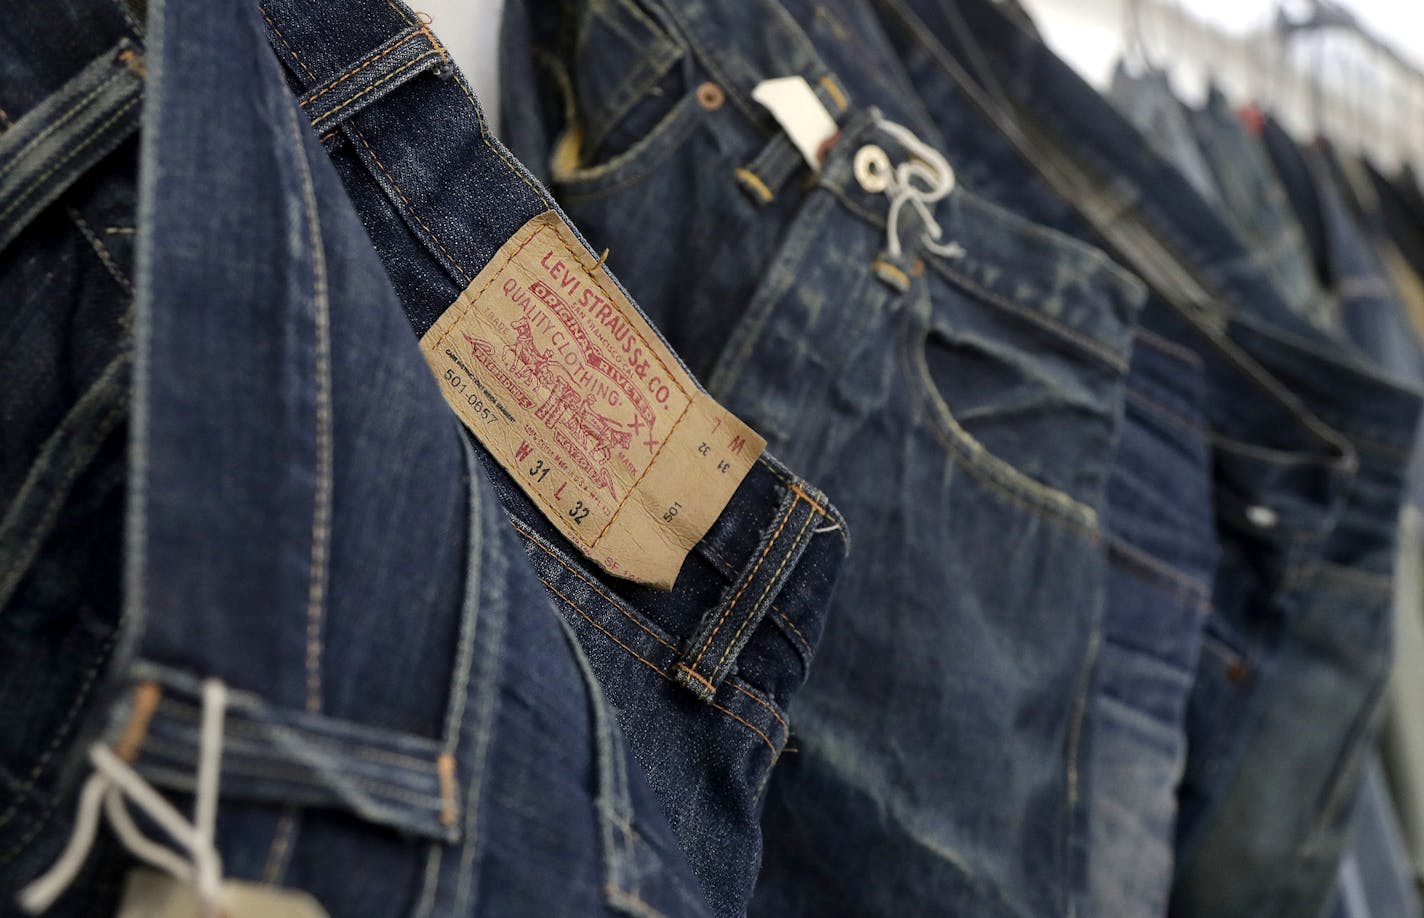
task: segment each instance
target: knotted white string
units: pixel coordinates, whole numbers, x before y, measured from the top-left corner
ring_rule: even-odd
[[[94,770],[81,791],[74,829],[63,853],[46,873],[33,881],[19,893],[19,906],[29,914],[39,914],[51,906],[75,880],[91,850],[98,827],[101,805],[117,837],[132,855],[179,879],[195,886],[207,915],[216,917],[221,880],[221,864],[214,842],[223,724],[227,699],[225,684],[217,680],[206,680],[202,690],[202,715],[193,822],[189,822],[130,766],[101,744],[91,746],[88,757]],[[127,800],[157,823],[188,855],[189,861],[145,836],[128,812]]]
[[[909,159],[896,165],[883,179],[885,186],[884,193],[891,200],[887,217],[887,252],[894,258],[901,257],[902,249],[899,231],[899,217],[907,204],[919,214],[925,228],[922,244],[930,251],[948,258],[959,258],[966,252],[956,241],[942,242],[943,229],[933,216],[933,206],[952,192],[956,183],[955,174],[947,159],[938,151],[918,138],[910,129],[881,117],[876,125],[902,144],[912,155]]]

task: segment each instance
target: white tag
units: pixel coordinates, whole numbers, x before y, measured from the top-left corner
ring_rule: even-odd
[[[118,911],[118,918],[199,918],[205,913],[201,901],[192,884],[179,881],[169,875],[146,869],[135,869],[128,874],[124,897]],[[218,907],[223,918],[327,918],[327,913],[317,901],[307,893],[270,886],[229,880],[223,883],[219,895]]]
[[[820,154],[823,147],[838,131],[835,121],[804,77],[794,76],[763,81],[754,88],[751,96],[770,111],[813,170],[819,171],[821,166]]]

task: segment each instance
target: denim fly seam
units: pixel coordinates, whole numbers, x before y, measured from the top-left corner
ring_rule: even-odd
[[[767,864],[753,909],[770,913],[889,912],[910,902],[989,913],[1064,912],[1078,882],[1072,850],[1081,845],[1081,732],[1107,570],[1098,526],[1140,287],[1098,253],[956,190],[932,208],[938,253],[921,240],[935,231],[924,215],[904,206],[894,227],[902,252],[892,254],[886,195],[866,190],[852,175],[856,152],[876,147],[894,164],[921,155],[882,120],[917,126],[913,103],[896,107],[895,80],[862,87],[826,59],[779,2],[671,3],[638,4],[688,55],[616,123],[598,126],[604,142],[572,152],[566,140],[539,151],[532,136],[510,138],[531,157],[549,157],[555,195],[592,236],[627,252],[619,271],[679,348],[692,349],[718,396],[832,493],[850,522],[857,548],[842,577],[815,671],[793,706],[799,749],[773,774],[766,822]],[[761,79],[789,74],[803,77],[840,126],[814,175],[750,95]],[[564,106],[579,127],[599,108],[580,94],[645,58],[590,44],[573,70],[549,79],[576,88]],[[507,110],[536,104],[536,88],[506,84]],[[976,548],[992,540],[1013,552],[990,566]],[[687,198],[697,207],[677,211],[677,231],[657,210]],[[681,245],[637,246],[648,226]],[[937,779],[946,770],[972,776],[973,792]],[[610,17],[607,8],[590,4],[588,16]],[[998,799],[992,815],[972,801]]]
[[[121,617],[120,597],[122,517],[131,356],[132,274],[138,110],[144,84],[141,30],[120,2],[97,2],[53,10],[15,11],[0,39],[0,297],[0,361],[6,382],[0,388],[0,413],[5,419],[0,468],[0,688],[5,716],[0,738],[0,885],[10,894],[59,853],[73,824],[68,798],[78,780],[69,749],[88,735]],[[119,877],[111,866],[90,869],[93,897],[69,896],[53,913],[78,914],[112,899]]]
[[[232,690],[216,844],[228,876],[306,888],[333,913],[495,914],[624,913],[706,914],[701,894],[585,663],[495,505],[476,457],[450,418],[359,222],[267,49],[256,13],[237,3],[174,3],[150,3],[138,232],[134,432],[131,442],[125,627],[108,673],[92,673],[110,710],[83,713],[152,782],[182,804],[195,768],[194,700],[199,679],[221,678]],[[84,744],[57,734],[50,748],[75,765]],[[109,891],[92,877],[71,895],[86,903]],[[93,859],[112,869],[125,861],[101,850]],[[252,103],[228,111],[231,91]]]
[[[608,576],[577,552],[496,462],[483,463],[552,597],[579,639],[620,718],[620,723],[717,913],[744,911],[762,854],[758,826],[766,778],[787,740],[786,706],[805,675],[824,623],[824,610],[847,544],[846,526],[823,496],[767,454],[755,464],[717,523],[690,555],[672,592],[659,592]],[[551,198],[492,136],[463,78],[415,48],[439,47],[413,16],[376,2],[358,25],[303,5],[272,0],[263,6],[269,42],[340,173],[404,305],[415,334],[423,335],[511,234],[531,217],[554,207]],[[650,71],[625,74],[617,84],[639,87],[662,66],[654,60]],[[343,105],[337,127],[320,112]],[[430,69],[406,80],[407,67]],[[585,243],[589,264],[600,257]]]

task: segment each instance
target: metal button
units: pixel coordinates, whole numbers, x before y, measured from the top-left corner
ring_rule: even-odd
[[[725,103],[725,92],[718,84],[709,81],[700,84],[696,92],[698,103],[705,109],[711,111],[719,109]]]
[[[871,144],[863,146],[856,152],[853,162],[853,169],[856,180],[865,191],[873,193],[883,193],[889,186],[892,169],[889,157],[883,149],[876,145]]]

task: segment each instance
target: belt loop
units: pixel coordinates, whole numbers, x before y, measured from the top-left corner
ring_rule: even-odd
[[[796,488],[788,488],[769,525],[740,575],[728,589],[718,606],[705,615],[697,632],[685,648],[673,668],[675,680],[703,701],[710,702],[721,682],[734,667],[739,654],[772,603],[810,541],[814,523],[824,514]]]

